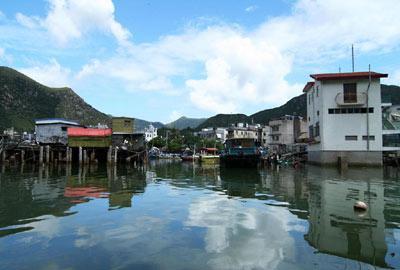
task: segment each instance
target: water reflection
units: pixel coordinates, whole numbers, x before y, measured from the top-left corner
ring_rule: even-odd
[[[33,167],[15,168],[0,168],[0,251],[4,255],[0,260],[0,268],[11,265],[20,268],[40,268],[51,267],[83,269],[88,268],[129,268],[148,269],[159,268],[182,269],[311,269],[359,269],[372,265],[385,268],[400,267],[399,253],[400,195],[399,172],[394,169],[350,169],[342,173],[333,168],[322,168],[310,166],[299,169],[288,168],[262,169],[226,169],[215,166],[202,166],[191,163],[165,161],[150,163],[147,168],[114,167]],[[353,212],[353,203],[358,200],[366,201],[370,209],[364,213]],[[15,252],[23,252],[28,255],[22,260],[15,262]],[[75,256],[73,261],[56,255],[61,253]],[[96,259],[89,254],[97,254]]]

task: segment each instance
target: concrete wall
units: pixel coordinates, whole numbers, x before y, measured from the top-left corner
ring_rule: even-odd
[[[360,166],[365,165],[378,166],[382,166],[383,163],[382,158],[382,151],[369,151],[371,152],[363,151],[308,151],[308,162],[316,164],[325,165],[338,165],[338,157],[346,157],[349,165],[358,165]]]
[[[35,127],[36,137],[36,141],[42,144],[62,144],[66,145],[68,141],[67,132],[67,127],[73,126],[71,125],[59,124],[51,124],[47,125],[43,124],[44,125],[36,125]],[[62,129],[64,128],[65,130]]]

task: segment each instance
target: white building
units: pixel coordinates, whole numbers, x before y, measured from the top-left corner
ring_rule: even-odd
[[[261,127],[259,131],[260,132],[259,136],[261,137],[260,142],[261,142],[261,146],[266,147],[268,147],[272,142],[271,131],[271,127],[269,126],[263,126],[265,127]]]
[[[310,75],[315,81],[307,83],[303,91],[307,93],[307,118],[309,125],[309,133],[310,143],[308,147],[308,161],[323,164],[335,164],[339,157],[346,157],[349,164],[359,164],[382,165],[382,126],[381,93],[380,78],[384,78],[388,75],[372,72],[353,72],[351,73],[340,73],[318,74]]]
[[[274,151],[283,152],[287,150],[291,149],[291,145],[295,144],[302,135],[307,136],[307,122],[300,116],[286,115],[279,118],[269,121],[270,133],[271,138],[269,143],[271,147]]]
[[[151,124],[150,123],[149,127],[144,129],[145,133],[145,141],[148,142],[157,137],[158,136],[157,133],[157,128],[156,128]]]
[[[204,139],[214,139],[224,143],[227,137],[228,132],[226,128],[221,128],[223,127],[214,128],[210,127],[208,128],[204,128],[200,131],[195,133],[197,134],[196,135]]]

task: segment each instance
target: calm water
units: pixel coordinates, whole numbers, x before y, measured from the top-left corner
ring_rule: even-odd
[[[59,167],[41,169],[32,167],[18,168],[0,168],[0,269],[363,269],[400,268],[400,174],[394,169],[351,169],[341,174],[335,169],[324,169],[310,166],[296,170],[292,168],[240,170],[227,170],[217,167],[204,167],[176,162],[153,163],[146,169],[121,168],[117,170],[100,167],[84,169]],[[360,199],[367,202],[371,208],[365,214],[355,213],[352,207],[354,202]]]

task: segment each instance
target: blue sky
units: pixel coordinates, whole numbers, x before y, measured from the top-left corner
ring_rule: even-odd
[[[367,70],[370,63],[374,71],[389,73],[389,78],[382,82],[400,85],[400,0],[369,1],[365,0],[285,0],[197,1],[75,0],[15,0],[0,2],[0,64],[12,67],[32,77],[43,84],[55,87],[69,86],[93,106],[108,114],[130,116],[155,121],[169,122],[183,115],[190,117],[208,117],[218,113],[252,113],[283,104],[289,99],[299,94],[310,73],[345,71],[350,71],[351,65],[350,48],[354,42],[356,55],[356,70]]]

